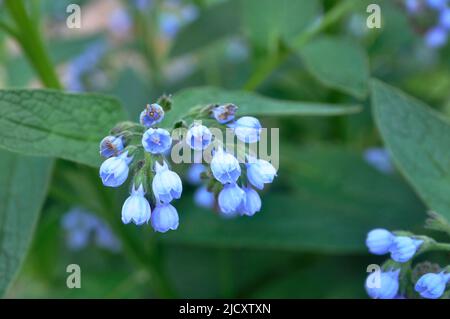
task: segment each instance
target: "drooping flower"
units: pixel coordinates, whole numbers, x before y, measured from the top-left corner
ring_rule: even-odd
[[[105,136],[100,143],[100,155],[103,157],[107,158],[118,155],[122,152],[124,147],[122,137],[118,136],[119,137],[113,136]]]
[[[207,187],[203,185],[203,187],[198,188],[194,194],[194,201],[197,205],[201,207],[210,209],[214,207],[215,203],[215,198],[213,193],[208,191]]]
[[[259,141],[261,132],[262,131],[262,127],[258,119],[249,116],[245,116],[240,118],[233,123],[229,124],[228,126],[233,129],[238,139],[246,143],[255,143]]]
[[[144,197],[145,193],[142,185],[140,185],[137,190],[133,185],[132,193],[126,200],[123,205],[122,210],[122,220],[125,225],[131,222],[135,223],[137,225],[141,225],[148,222],[150,218],[151,214],[151,210],[150,205],[146,198]]]
[[[223,151],[220,147],[215,153],[212,159],[210,164],[212,173],[216,180],[217,180],[223,184],[230,183],[235,183],[239,177],[241,173],[241,169],[238,160],[232,155],[228,153]]]
[[[151,224],[154,230],[158,232],[164,233],[170,230],[177,230],[179,223],[179,217],[175,207],[169,204],[158,204],[154,210],[151,219]]]
[[[260,211],[261,209],[262,204],[261,203],[261,199],[259,195],[253,188],[249,187],[244,187],[243,189],[245,193],[245,195],[243,199],[239,208],[239,213],[242,215],[253,216],[255,213]]]
[[[128,152],[126,151],[118,156],[107,158],[102,164],[100,168],[100,176],[104,185],[110,187],[118,187],[123,184],[126,180],[128,176],[129,170],[128,166],[132,159],[133,158],[127,156]]]
[[[186,137],[186,142],[193,150],[197,150],[197,151],[206,149],[209,145],[211,142],[212,138],[212,134],[211,132],[206,126],[198,124],[194,124],[188,131]]]
[[[227,123],[231,121],[235,118],[235,114],[238,108],[236,105],[229,103],[227,104],[215,106],[212,110],[212,115],[216,120],[218,123],[223,124]]]
[[[165,162],[161,166],[157,161],[155,164],[155,175],[152,182],[152,186],[153,192],[157,200],[163,203],[169,203],[174,199],[178,199],[181,197],[182,189],[182,183],[180,177],[174,172],[168,169],[167,163]]]
[[[162,107],[158,104],[156,103],[152,103],[154,104],[147,104],[146,108],[141,112],[140,117],[140,123],[146,127],[150,127],[161,122],[163,120],[164,116],[164,111]]]
[[[236,213],[245,197],[245,193],[237,184],[233,183],[234,184],[226,184],[222,190],[219,194],[218,199],[218,204],[221,212],[226,215]]]
[[[391,253],[391,257],[394,261],[403,263],[411,259],[414,255],[423,242],[423,240],[419,240],[404,236],[396,236],[394,239],[392,244],[389,250]]]
[[[368,294],[371,298],[378,299],[392,299],[396,297],[399,287],[399,283],[398,279],[400,271],[399,269],[385,272],[374,272],[369,275],[366,280],[365,285],[366,290]]]
[[[366,245],[372,254],[380,255],[387,254],[390,248],[393,243],[395,237],[392,233],[387,230],[383,229],[374,229],[367,234]]]
[[[424,298],[431,299],[436,299],[440,298],[443,294],[446,288],[446,284],[450,281],[450,274],[446,274],[443,272],[437,274],[433,273],[429,273],[422,276],[417,282],[415,286],[415,290]]]
[[[258,189],[263,189],[265,184],[272,183],[274,178],[276,175],[276,170],[272,164],[265,160],[261,159],[250,158],[247,164],[247,176],[250,183]]]
[[[170,149],[172,143],[172,139],[168,131],[160,128],[155,129],[150,127],[143,135],[142,140],[142,144],[145,150],[146,151],[153,154],[161,154],[165,152]]]

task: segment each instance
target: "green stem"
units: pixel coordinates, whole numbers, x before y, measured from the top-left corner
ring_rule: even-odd
[[[27,13],[22,0],[6,0],[5,5],[16,25],[17,31],[12,33],[21,46],[28,59],[38,74],[43,83],[46,87],[60,89],[62,88],[52,63],[46,50],[39,32],[38,28],[34,25],[32,20]]]
[[[325,29],[338,21],[352,10],[357,5],[361,5],[358,1],[352,0],[343,0],[333,8],[317,23],[312,26],[312,27],[301,34],[295,39],[292,46],[294,50],[299,50],[315,36]],[[254,90],[291,54],[293,50],[283,50],[285,51],[275,53],[263,61],[244,86],[244,89],[249,90]]]

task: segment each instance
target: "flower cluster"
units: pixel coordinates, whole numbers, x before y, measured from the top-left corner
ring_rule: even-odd
[[[372,254],[379,255],[390,254],[391,259],[386,262],[383,271],[371,273],[367,278],[365,285],[368,295],[373,298],[386,299],[405,298],[400,292],[401,288],[401,282],[400,277],[403,272],[406,279],[409,272],[410,262],[415,255],[432,249],[437,246],[434,240],[425,236],[416,236],[408,234],[395,234],[385,229],[374,229],[368,233],[366,240],[366,245]],[[440,298],[444,293],[447,284],[450,280],[450,274],[443,270],[436,273],[432,272],[425,272],[417,281],[414,286],[415,291],[423,298],[434,299]]]
[[[177,173],[170,169],[170,158],[173,141],[171,133],[166,129],[156,126],[164,120],[165,112],[170,108],[171,100],[164,96],[156,103],[147,105],[139,117],[140,123],[124,122],[117,125],[100,143],[100,155],[106,158],[100,168],[100,178],[106,187],[118,187],[123,185],[132,171],[134,176],[131,188],[131,194],[125,201],[122,208],[122,221],[126,224],[132,222],[138,226],[150,222],[155,231],[164,232],[177,229],[179,222],[178,213],[171,201],[181,198],[183,187],[181,179]],[[261,209],[261,198],[255,189],[262,190],[265,184],[271,183],[276,175],[276,169],[267,161],[248,154],[245,158],[245,162],[241,164],[235,156],[228,152],[226,145],[220,139],[216,139],[209,128],[203,125],[198,120],[189,125],[184,123],[187,130],[181,142],[185,143],[190,151],[196,154],[209,150],[212,157],[209,167],[200,163],[192,165],[187,179],[196,184],[203,182],[199,175],[203,174],[208,182],[195,193],[195,201],[202,206],[212,208],[216,205],[221,214],[228,216],[243,215],[252,216]],[[231,129],[237,138],[244,143],[257,143],[260,139],[262,127],[258,119],[248,116],[235,119],[237,106],[233,104],[211,105],[197,111],[200,119],[203,115],[207,120],[215,122],[216,126]],[[146,197],[151,190],[150,202]],[[241,174],[244,169],[247,175]]]

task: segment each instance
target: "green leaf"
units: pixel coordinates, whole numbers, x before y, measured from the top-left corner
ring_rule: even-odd
[[[374,116],[381,134],[387,146],[399,168],[427,205],[436,212],[450,218],[450,124],[448,120],[421,102],[407,95],[400,91],[378,81],[372,81],[372,87]]]
[[[45,197],[48,183],[51,174],[52,160],[43,158],[34,158],[21,156],[0,150],[0,165],[2,169],[0,173],[0,245],[0,296],[4,294],[6,290],[18,271],[28,249],[39,213]]]
[[[189,195],[184,195],[182,200],[175,204],[180,214],[180,226],[178,230],[164,236],[164,240],[185,245],[194,245],[315,252],[338,253],[359,253],[367,251],[364,242],[367,232],[375,227],[411,229],[422,223],[425,216],[423,206],[415,196],[398,176],[383,175],[365,163],[361,154],[353,153],[336,147],[298,149],[282,146],[280,170],[272,188],[262,196],[263,210],[251,218],[243,217],[232,220],[223,219],[212,212],[197,208],[191,201]],[[283,188],[276,190],[277,184],[281,184]]]
[[[276,1],[270,0],[247,0],[241,2],[241,9],[243,27],[245,32],[256,46],[265,49],[273,49],[278,41],[282,40],[289,44],[292,41],[316,21],[320,12],[320,3],[315,0],[280,0]]]
[[[98,154],[98,145],[100,141],[116,123],[126,118],[125,113],[118,101],[113,98],[101,95],[91,94],[68,94],[53,90],[0,90],[0,146],[14,152],[22,153],[27,155],[57,157],[93,166],[98,166],[101,160]]]
[[[175,95],[172,110],[166,114],[166,121],[169,123],[175,123],[188,114],[192,107],[204,105],[226,103],[233,103],[239,106],[238,116],[245,115],[268,116],[330,116],[350,114],[355,113],[360,111],[360,107],[353,105],[337,105],[321,103],[291,101],[283,100],[277,100],[246,91],[231,91],[213,87],[200,87],[183,90]]]
[[[239,33],[240,25],[238,1],[225,1],[223,2],[209,7],[202,11],[200,16],[191,23],[181,29],[176,38],[170,52],[171,56],[177,56],[201,49],[217,41],[229,36]]]
[[[362,48],[346,39],[334,37],[321,37],[309,43],[302,49],[299,52],[304,62],[306,67],[320,82],[329,87],[337,89],[352,95],[358,98],[364,98],[368,92],[369,68],[368,57]]]

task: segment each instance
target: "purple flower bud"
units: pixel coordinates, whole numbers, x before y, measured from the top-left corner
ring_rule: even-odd
[[[366,245],[372,254],[380,255],[387,254],[389,250],[393,243],[395,236],[390,232],[384,229],[374,229],[368,233],[366,240]]]
[[[391,257],[394,261],[402,263],[409,261],[414,255],[423,242],[423,240],[419,240],[413,239],[409,237],[403,236],[398,236],[394,238],[392,245],[390,246]]]
[[[162,107],[158,104],[154,103],[152,104],[147,104],[147,105],[145,110],[141,112],[140,117],[140,123],[146,127],[150,127],[161,122],[163,120],[164,116],[164,111]]]
[[[366,290],[368,294],[371,298],[378,299],[392,299],[396,297],[399,287],[399,283],[398,279],[400,270],[393,270],[395,271],[381,272],[376,271],[372,273],[367,277],[365,285]]]
[[[236,105],[230,103],[228,104],[227,104],[216,106],[212,109],[212,115],[220,124],[224,124],[229,122],[234,119],[235,115],[236,112],[238,108]]]
[[[415,286],[415,290],[424,298],[431,299],[436,299],[440,298],[443,294],[446,288],[446,284],[450,281],[450,274],[446,274],[442,272],[438,274],[433,273],[429,273],[422,276],[417,282]]]
[[[122,137],[109,136],[105,136],[100,143],[100,155],[106,158],[119,155],[122,151],[124,147]]]

